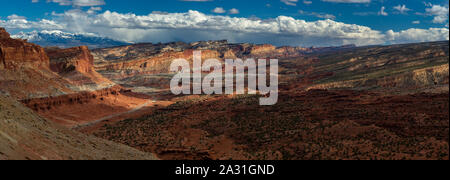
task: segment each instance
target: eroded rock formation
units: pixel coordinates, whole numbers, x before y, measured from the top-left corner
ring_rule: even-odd
[[[69,93],[73,93],[73,90],[69,88],[72,84],[67,80],[62,78],[50,70],[49,65],[50,64],[49,59],[43,48],[37,45],[29,43],[25,40],[15,39],[10,38],[10,35],[2,28],[0,28],[0,58],[1,62],[0,69],[0,85],[1,89],[9,93],[13,96],[19,99],[25,99],[39,97],[45,97],[51,95],[59,95]]]
[[[0,69],[6,69],[13,70],[21,68],[31,67],[36,68],[48,66],[49,60],[43,48],[37,45],[29,43],[25,40],[11,39],[9,34],[4,28],[0,28],[0,58],[1,62]]]
[[[88,90],[96,90],[110,87],[114,85],[113,83],[95,71],[93,64],[93,57],[90,52],[87,46],[80,46],[82,47],[77,47],[65,49],[53,48],[47,48],[46,51],[50,59],[50,69],[65,78],[69,80],[74,84],[79,87],[85,87],[79,89]]]
[[[46,51],[51,61],[50,68],[54,71],[58,73],[62,73],[69,72],[74,70],[78,71],[82,73],[88,73],[93,71],[93,57],[90,52],[87,46],[80,46],[82,47],[77,47],[65,49],[53,48],[47,48]]]
[[[241,44],[232,44],[225,40],[220,41],[201,41],[188,44],[181,42],[162,44],[140,44],[118,47],[93,50],[95,67],[101,74],[114,81],[119,81],[124,78],[131,77],[138,75],[168,73],[170,64],[175,59],[182,58],[192,62],[193,51],[198,50],[202,50],[202,60],[213,58],[223,61],[226,59],[267,58],[274,58],[278,59],[282,58],[303,56],[303,53],[310,52],[310,48],[290,47],[276,47],[268,44],[258,45],[245,43]]]
[[[40,114],[41,116],[64,125],[72,125],[81,122],[86,122],[96,118],[98,119],[116,113],[125,112],[148,101],[147,99],[137,98],[120,94],[120,91],[124,91],[121,86],[116,85],[95,71],[93,64],[93,58],[87,47],[79,47],[67,49],[50,48],[45,51],[42,47],[26,42],[27,40],[11,39],[8,33],[3,29],[1,29],[0,48],[2,65],[0,69],[0,90],[7,93],[27,106]]]

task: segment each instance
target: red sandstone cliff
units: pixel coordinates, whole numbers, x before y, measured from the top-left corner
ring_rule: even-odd
[[[302,56],[306,49],[297,47],[284,47],[278,48],[272,45],[266,44],[262,45],[246,44],[230,44],[226,41],[209,41],[207,42],[199,42],[188,44],[179,43],[157,44],[142,44],[102,49],[98,49],[93,52],[95,62],[95,68],[110,79],[115,80],[122,78],[143,74],[151,74],[168,73],[171,61],[178,58],[182,58],[192,62],[193,50],[202,50],[202,60],[213,58],[220,60],[242,58],[240,59],[253,58],[281,58]]]
[[[49,65],[49,59],[43,48],[35,44],[29,43],[25,40],[15,39],[10,38],[10,36],[4,28],[0,28],[0,89],[9,93],[15,98],[24,99],[39,97],[46,97],[50,95],[58,95],[70,93],[74,93],[72,89],[68,88],[71,84],[69,81],[59,76],[50,70]]]
[[[83,86],[89,90],[96,90],[104,88],[113,86],[115,84],[110,81],[95,71],[93,64],[93,57],[90,52],[87,46],[80,46],[82,47],[77,47],[65,49],[53,48],[47,48],[46,51],[50,59],[50,69],[65,78],[69,80],[73,83],[78,86]],[[86,87],[87,86],[92,86],[90,87]]]
[[[6,92],[16,99],[37,112],[43,117],[58,123],[69,126],[78,124],[105,117],[115,113],[120,113],[136,107],[147,102],[147,99],[139,98],[126,93],[121,86],[116,85],[95,71],[93,64],[93,57],[87,47],[80,47],[65,49],[50,48],[46,50],[37,45],[28,43],[24,40],[11,39],[8,33],[4,29],[0,29],[0,40],[1,59],[0,78],[0,92]]]
[[[11,39],[9,34],[4,28],[0,28],[0,69],[7,69],[11,70],[28,67],[44,67],[49,65],[49,60],[43,48],[37,45],[25,42],[27,40],[21,40]]]
[[[41,47],[23,40],[10,38],[10,34],[3,28],[0,28],[0,90],[10,93],[14,97],[20,99],[29,99],[56,96],[76,93],[82,91],[94,91],[111,87],[115,84],[105,78],[94,70],[93,63],[93,58],[87,47],[81,47],[66,49],[51,49],[45,50]]]
[[[93,71],[93,57],[90,52],[87,46],[80,46],[82,47],[77,47],[65,49],[53,48],[46,48],[46,52],[50,59],[51,60],[50,67],[52,70],[58,73],[62,73],[71,71],[75,70],[83,73],[87,73]]]

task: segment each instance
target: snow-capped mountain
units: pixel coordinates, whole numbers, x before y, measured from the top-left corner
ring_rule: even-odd
[[[26,39],[30,42],[46,47],[51,46],[56,46],[62,48],[67,48],[79,46],[88,46],[90,49],[101,48],[119,46],[132,44],[127,42],[119,41],[108,38],[98,36],[94,34],[82,33],[84,34],[78,33],[69,33],[56,30],[50,31],[45,30],[40,32],[35,31],[31,32],[21,32],[12,36],[12,38],[21,39]]]

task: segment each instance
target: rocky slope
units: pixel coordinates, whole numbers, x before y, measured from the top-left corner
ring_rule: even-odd
[[[448,41],[443,42],[436,42],[412,44],[385,46],[361,47],[346,50],[312,53],[305,57],[284,59],[280,63],[282,67],[281,73],[284,79],[284,83],[291,84],[296,84],[295,81],[302,82],[302,85],[297,83],[300,89],[334,89],[338,88],[353,89],[377,90],[385,92],[396,91],[404,93],[415,93],[434,89],[440,92],[444,91],[448,92],[449,75],[449,50]]]
[[[153,155],[147,153],[143,153],[131,148],[78,133],[62,127],[70,126],[111,115],[115,113],[125,112],[148,101],[142,98],[133,96],[121,87],[104,78],[93,69],[93,58],[86,46],[68,49],[62,49],[54,48],[45,50],[39,46],[20,39],[12,39],[5,29],[0,28],[0,159],[155,159]]]
[[[49,97],[77,93],[83,91],[93,91],[111,87],[116,85],[93,70],[93,58],[86,46],[67,49],[59,49],[57,48],[45,49],[35,44],[29,43],[25,40],[15,39],[10,38],[10,36],[4,29],[0,29],[1,38],[0,41],[0,69],[1,73],[0,78],[0,84],[3,90],[7,91],[13,96],[21,100],[26,99]]]
[[[82,47],[77,47],[65,49],[53,48],[47,48],[46,52],[49,57],[50,61],[50,69],[65,78],[72,82],[75,86],[81,90],[92,91],[107,88],[116,85],[95,71],[93,63],[93,57],[90,52],[87,46],[80,46]]]
[[[433,88],[446,87],[448,90],[449,76],[449,64],[444,64],[442,65],[419,69],[414,70],[410,72],[406,72],[390,76],[378,78],[364,78],[327,83],[323,83],[311,86],[306,89],[323,89],[346,88],[353,88],[357,87],[362,88],[401,88],[414,89]]]
[[[20,99],[23,99],[39,97],[46,97],[50,95],[58,95],[75,92],[70,88],[71,83],[67,80],[59,76],[49,69],[50,60],[42,47],[29,43],[25,40],[11,39],[9,34],[2,28],[0,28],[0,87],[4,90],[9,92],[13,96]]]
[[[87,91],[71,94],[52,97],[38,98],[23,100],[21,102],[28,107],[36,112],[41,116],[58,124],[64,126],[71,128],[84,125],[113,115],[127,112],[144,105],[148,104],[151,100],[141,96],[137,96],[136,94],[128,92],[120,86],[115,86],[110,88],[94,91]]]
[[[1,93],[0,96],[0,160],[9,160],[7,159],[23,160],[27,159],[36,160],[81,159],[79,160],[98,159],[156,159],[152,154],[144,153],[129,147],[89,136],[63,128],[48,121],[42,118],[34,112],[16,101],[12,98]]]
[[[32,67],[36,68],[48,66],[49,60],[44,51],[44,49],[36,45],[29,43],[25,40],[16,40],[10,39],[10,34],[4,30],[6,29],[0,28],[0,61],[1,61],[0,65],[0,69],[16,70],[21,68]]]

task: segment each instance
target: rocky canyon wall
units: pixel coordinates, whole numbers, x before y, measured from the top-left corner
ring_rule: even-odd
[[[49,59],[46,54],[43,48],[37,45],[29,43],[25,40],[11,39],[9,34],[4,28],[0,28],[0,58],[2,66],[0,66],[0,69],[4,69],[13,70],[21,68],[28,68],[26,67],[36,68],[45,67],[49,65]]]
[[[15,39],[10,38],[9,34],[4,28],[0,28],[0,58],[1,62],[0,71],[0,85],[1,89],[9,93],[14,97],[20,99],[24,99],[40,97],[46,97],[50,95],[60,95],[74,92],[68,87],[72,84],[67,80],[59,76],[55,73],[51,71],[49,67],[50,61],[44,49],[36,44],[29,43],[25,40]]]
[[[197,42],[189,44],[183,43],[153,44],[139,44],[127,46],[102,49],[97,49],[93,51],[95,68],[99,72],[106,77],[114,81],[120,81],[121,79],[139,75],[158,74],[164,74],[169,73],[169,69],[171,62],[175,59],[182,58],[192,62],[193,58],[193,52],[201,49],[203,61],[210,58],[214,58],[224,62],[225,59],[268,58],[282,58],[302,56],[309,49],[297,47],[282,47],[278,48],[272,45],[236,44],[230,44],[226,41],[209,41],[207,42]]]
[[[50,59],[50,69],[58,74],[63,77],[71,81],[75,86],[74,88],[80,91],[93,91],[111,87],[116,85],[98,73],[94,70],[93,57],[90,51],[87,46],[80,46],[82,47],[77,47],[65,49],[53,48],[47,48],[46,51]]]
[[[46,48],[46,52],[50,59],[51,60],[50,67],[54,72],[60,73],[64,73],[72,71],[77,71],[83,73],[88,73],[93,71],[93,57],[90,52],[87,46],[80,46],[82,47],[77,47],[65,49],[53,48]]]

